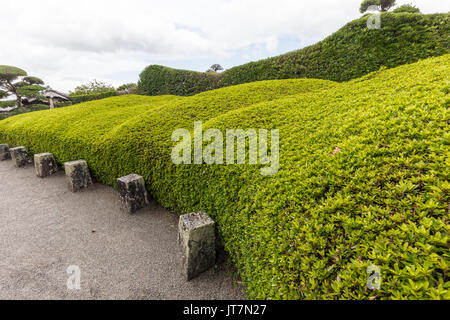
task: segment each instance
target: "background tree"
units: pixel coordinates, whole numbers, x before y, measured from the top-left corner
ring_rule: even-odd
[[[396,0],[380,0],[381,11],[387,11],[394,6],[395,6],[396,2]]]
[[[127,83],[117,87],[116,91],[118,95],[125,94],[139,94],[139,89],[137,84],[135,83]]]
[[[70,95],[86,95],[90,94],[106,92],[113,91],[115,90],[113,86],[96,80],[95,78],[94,80],[86,84],[81,85],[75,88],[74,92],[71,92]]]
[[[135,83],[128,83],[124,84],[120,85],[122,86],[117,87],[117,90],[120,91],[124,91],[135,87],[138,85]]]
[[[45,83],[40,79],[36,77],[27,76],[26,71],[16,67],[10,66],[6,66],[2,65],[0,68],[0,97],[5,97],[5,92],[7,96],[12,95],[16,95],[16,103],[18,108],[23,108],[22,99],[24,97],[30,97],[36,98],[40,96],[41,91],[45,89],[42,85]]]
[[[375,6],[379,7],[381,11],[387,11],[395,5],[396,1],[397,0],[364,0],[361,5],[360,7],[360,11],[361,13],[365,13],[371,6]]]
[[[206,71],[209,72],[218,72],[224,70],[224,68],[219,64],[214,64]]]

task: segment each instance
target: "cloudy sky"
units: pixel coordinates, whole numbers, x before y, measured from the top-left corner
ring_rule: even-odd
[[[107,82],[116,86],[125,83],[137,81],[139,73],[149,64],[160,64],[172,67],[204,71],[213,63],[219,63],[226,68],[304,47],[320,40],[332,33],[349,21],[359,17],[359,6],[362,0],[316,0],[312,1],[296,0],[159,0],[129,0],[125,1],[105,0],[1,0],[0,24],[1,43],[0,52],[0,65],[13,65],[24,69],[31,75],[40,77],[53,88],[67,92],[82,83],[95,79]],[[450,11],[450,2],[443,0],[399,0],[398,4],[413,3],[425,13],[446,12]]]

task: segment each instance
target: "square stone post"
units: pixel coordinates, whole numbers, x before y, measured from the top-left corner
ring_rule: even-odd
[[[55,160],[53,154],[49,153],[43,153],[41,154],[35,154],[34,157],[34,163],[35,167],[36,175],[41,178],[49,176],[57,172],[58,168]]]
[[[188,281],[192,279],[210,268],[214,267],[216,258],[215,243],[215,223],[205,212],[198,212],[182,215],[179,220],[178,233],[179,242],[183,257],[183,274]]]
[[[30,158],[25,147],[21,146],[19,147],[12,148],[11,147],[10,152],[11,157],[14,162],[15,166],[19,168],[25,166],[31,162]]]
[[[9,149],[9,145],[7,144],[0,144],[0,161],[6,160],[11,158],[10,152]]]
[[[85,160],[78,160],[64,163],[65,173],[67,177],[69,191],[76,192],[84,188],[86,188],[92,184],[92,180],[90,175],[88,166]]]
[[[140,176],[135,174],[131,174],[117,179],[118,189],[119,194],[121,202],[121,209],[125,212],[131,214],[148,205],[148,197],[144,179]]]

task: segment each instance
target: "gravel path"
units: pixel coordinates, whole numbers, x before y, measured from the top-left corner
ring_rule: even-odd
[[[165,210],[154,203],[133,215],[126,215],[119,210],[119,201],[115,190],[110,187],[96,184],[87,190],[74,194],[67,190],[65,177],[62,171],[52,177],[41,179],[36,177],[32,166],[19,169],[14,167],[12,161],[2,161],[0,165],[0,299],[244,299],[241,286],[237,285],[230,268],[222,261],[213,269],[187,283],[182,276],[179,253],[177,245],[177,216]],[[67,268],[73,264],[80,268],[81,289],[67,289]]]

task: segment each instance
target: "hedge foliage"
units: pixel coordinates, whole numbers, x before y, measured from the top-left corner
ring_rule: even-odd
[[[382,67],[390,68],[418,61],[429,57],[442,55],[450,52],[450,14],[434,14],[402,13],[383,13],[381,17],[381,30],[369,30],[367,26],[369,14],[349,23],[338,31],[317,44],[276,57],[249,63],[229,69],[219,74],[200,73],[191,71],[172,69],[160,66],[150,66],[142,72],[139,87],[148,95],[170,94],[181,95],[190,95],[215,88],[263,80],[297,78],[307,78],[326,79],[336,81],[347,81],[378,70]]]
[[[0,142],[25,146],[33,152],[53,152],[59,162],[82,158],[87,160],[94,176],[102,182],[113,185],[117,177],[132,173],[144,176],[148,189],[161,204],[180,213],[204,210],[216,220],[220,237],[238,269],[250,298],[269,299],[450,299],[449,267],[450,263],[449,208],[450,197],[449,132],[450,54],[391,69],[378,71],[346,83],[337,83],[321,80],[291,80],[265,81],[214,90],[190,97],[161,96],[157,97],[129,96],[115,97],[64,108],[21,115],[0,121]],[[261,176],[259,165],[174,165],[171,160],[171,134],[176,127],[192,130],[195,120],[202,120],[204,129],[262,128],[280,130],[280,171],[275,176]],[[377,265],[381,270],[381,289],[373,292],[367,288],[367,267]]]
[[[101,92],[89,94],[77,95],[70,95],[73,104],[76,104],[84,102],[98,100],[103,99],[109,97],[116,96],[116,92],[115,90],[111,90],[109,91]]]
[[[140,75],[138,86],[143,94],[150,95],[162,95],[169,94],[181,96],[187,96],[217,88],[217,84],[220,78],[220,74],[212,73],[207,73],[169,68],[158,65],[150,65]]]
[[[410,4],[404,4],[406,5],[402,5],[392,11],[395,13],[399,13],[403,12],[412,13],[421,13],[420,9]]]

